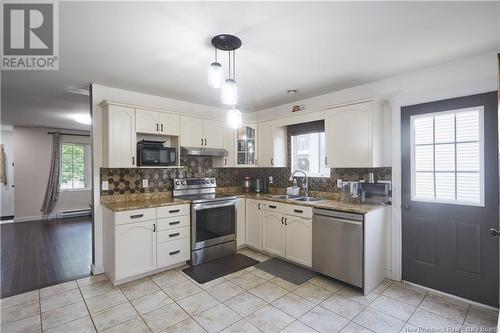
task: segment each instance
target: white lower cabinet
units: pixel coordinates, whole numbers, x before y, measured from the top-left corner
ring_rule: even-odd
[[[290,260],[306,266],[312,266],[312,219],[293,216],[286,216],[285,236],[286,242],[286,258]]]
[[[104,270],[114,285],[130,281],[135,277],[155,272],[163,268],[183,263],[190,259],[189,205],[184,204],[166,207],[141,209],[128,211],[116,212],[104,208]],[[177,216],[184,213],[189,215]]]
[[[262,216],[262,221],[263,237],[262,248],[263,250],[275,255],[285,257],[285,226],[283,221],[284,219],[284,215],[277,212],[263,211]]]
[[[256,249],[261,250],[261,204],[259,200],[251,199],[246,198],[246,245]]]
[[[237,206],[236,219],[237,222],[236,229],[237,247],[245,246],[246,242],[246,207],[245,198],[239,198],[237,202]]]
[[[155,220],[115,226],[115,263],[116,269],[115,278],[116,280],[144,273],[156,269],[156,243]]]
[[[262,201],[261,204],[264,208],[261,215],[262,233],[262,250],[274,255],[282,257],[302,265],[312,267],[312,209],[308,207],[278,204],[271,202]]]

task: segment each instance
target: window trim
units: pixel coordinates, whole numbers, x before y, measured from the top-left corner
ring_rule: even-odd
[[[296,136],[302,135],[319,134],[323,133],[325,136],[325,141],[326,139],[326,134],[324,130],[323,131],[319,130],[313,130],[309,132],[308,132],[293,134],[289,134],[288,136],[290,140],[290,168],[292,172],[296,170],[297,169],[293,169],[293,137]],[[331,177],[331,173],[330,168],[324,168],[328,171],[326,175],[320,175],[316,174],[312,175],[312,176],[308,174],[308,178],[329,178]],[[301,174],[297,174],[293,177],[301,178],[305,177]],[[322,146],[321,144],[321,140],[318,141],[319,148],[321,151]],[[321,154],[319,154],[319,160],[321,164]],[[323,145],[323,149],[324,149],[326,145],[327,144]]]
[[[84,148],[84,182],[85,186],[81,188],[71,188],[61,189],[61,181],[59,181],[59,192],[76,192],[87,191],[91,190],[91,165],[90,161],[91,153],[91,144],[84,142],[62,141],[60,147],[60,157],[61,155],[60,163],[60,167],[61,173],[59,177],[62,178],[62,166],[63,162],[62,153],[62,146],[66,144],[67,145],[82,145]]]
[[[434,112],[410,116],[410,129],[411,135],[410,144],[411,152],[410,150],[411,186],[410,200],[412,201],[430,203],[447,204],[467,206],[484,207],[485,205],[484,200],[485,196],[484,167],[485,162],[484,159],[484,106],[477,106],[465,108]],[[416,119],[432,116],[434,117],[447,114],[455,114],[469,111],[479,111],[479,159],[479,202],[451,200],[435,199],[417,198],[415,194],[416,189],[415,182],[415,135],[414,124]],[[456,187],[456,178],[457,172],[455,163],[455,185]],[[455,139],[454,143],[456,146],[456,124],[455,127]],[[432,171],[428,172],[435,174],[435,166]],[[436,145],[433,141],[433,152]],[[435,131],[433,129],[433,136],[435,135]],[[433,184],[435,189],[435,179]],[[434,159],[434,166],[435,164],[435,157]]]

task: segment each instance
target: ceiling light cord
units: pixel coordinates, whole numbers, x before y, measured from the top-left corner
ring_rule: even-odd
[[[236,72],[235,57],[235,50],[233,50],[233,78],[236,82]]]

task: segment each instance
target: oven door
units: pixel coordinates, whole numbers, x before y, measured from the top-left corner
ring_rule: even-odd
[[[234,240],[236,239],[236,208],[237,200],[227,200],[229,201],[200,203],[192,205],[192,250],[196,250],[210,246]]]

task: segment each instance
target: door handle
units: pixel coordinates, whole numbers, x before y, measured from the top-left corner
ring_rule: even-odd
[[[281,224],[284,224],[283,219],[284,221],[284,217],[281,217]]]
[[[328,161],[327,163],[328,159],[327,156],[326,158],[325,156],[325,165],[328,165]]]
[[[225,157],[224,161],[224,165],[227,165],[227,159]]]
[[[285,226],[287,226],[287,218],[285,218],[284,223],[285,221]]]
[[[490,232],[491,237],[495,238],[499,236],[500,236],[500,231],[496,230],[498,229],[492,228],[491,227]]]
[[[274,165],[274,162],[272,157],[271,160],[271,165]]]
[[[161,132],[163,132],[163,124],[161,124]]]
[[[132,157],[132,165],[135,165],[135,157]]]
[[[159,125],[160,124],[156,123],[156,131],[159,131]]]
[[[405,202],[404,207],[407,211],[410,207],[407,202],[406,204]]]
[[[204,139],[205,143],[205,146],[207,146],[207,139]]]
[[[261,208],[261,203],[258,203],[258,210],[262,209]]]
[[[153,224],[153,232],[156,232],[156,224]]]
[[[201,138],[201,145],[203,145],[203,138]]]

